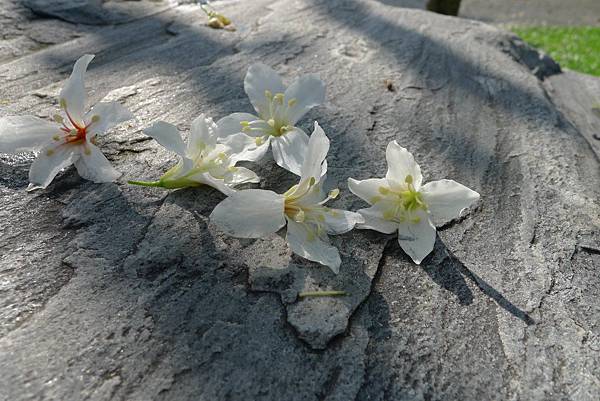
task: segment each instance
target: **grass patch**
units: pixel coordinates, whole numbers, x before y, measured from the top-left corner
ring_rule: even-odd
[[[574,27],[546,26],[544,27],[511,27],[510,29],[531,45],[542,50],[558,62],[562,66],[577,71],[593,75],[600,76],[600,27],[582,26]]]

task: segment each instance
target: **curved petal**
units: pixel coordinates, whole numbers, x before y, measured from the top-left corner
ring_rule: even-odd
[[[369,229],[377,231],[386,234],[390,234],[398,230],[398,223],[388,220],[384,219],[382,215],[382,210],[376,206],[372,207],[358,210],[358,213],[363,217],[364,221],[363,223],[359,223],[356,227],[359,229]]]
[[[330,146],[330,142],[323,130],[317,122],[315,122],[313,132],[308,142],[308,148],[304,162],[301,169],[301,181],[309,180],[312,176],[318,181],[326,174],[327,168],[326,162],[325,160]]]
[[[211,214],[210,219],[222,230],[228,234],[236,237],[249,238],[259,238],[275,232],[285,225],[284,210],[284,197],[272,191],[252,189],[236,192],[217,205]]]
[[[285,102],[289,105],[287,113],[289,124],[293,125],[305,115],[310,109],[323,103],[325,99],[325,85],[318,75],[314,74],[308,74],[297,79],[285,92]]]
[[[381,195],[378,188],[389,188],[389,184],[387,179],[381,178],[382,179],[375,178],[363,180],[356,180],[352,178],[348,178],[348,186],[351,192],[362,199],[370,204],[374,204],[375,202]]]
[[[36,150],[48,142],[49,138],[56,134],[64,135],[60,130],[60,126],[53,122],[47,121],[34,116],[7,116],[0,119],[0,152],[5,153],[14,153],[32,150]]]
[[[285,92],[285,87],[282,82],[281,78],[278,73],[271,68],[261,63],[250,65],[244,80],[244,89],[256,111],[263,117],[268,115],[269,107],[268,107],[270,100],[265,96],[265,92],[268,91],[273,95]]]
[[[236,191],[232,188],[221,179],[218,179],[205,172],[206,173],[199,173],[187,178],[191,181],[194,181],[202,184],[210,186],[216,189],[225,195],[230,196]]]
[[[249,169],[242,167],[234,167],[230,178],[228,182],[233,185],[237,185],[245,183],[256,183],[260,182],[260,179],[255,172]]]
[[[27,190],[41,189],[46,188],[60,171],[72,164],[80,155],[78,146],[70,146],[62,144],[51,144],[43,148],[37,158],[32,164],[29,171],[29,179],[30,183]]]
[[[121,173],[115,169],[102,153],[99,148],[92,144],[88,143],[78,160],[75,161],[75,165],[80,176],[85,179],[92,181],[96,183],[113,182],[121,176]]]
[[[99,102],[86,114],[85,121],[89,125],[87,138],[90,139],[96,135],[101,134],[121,123],[135,118],[133,114],[126,108],[118,102]]]
[[[251,121],[259,120],[260,118],[254,115],[247,113],[233,113],[217,121],[217,132],[219,138],[225,138],[231,135],[237,134],[242,132],[242,127],[241,122],[246,121],[250,122]]]
[[[255,138],[250,137],[242,133],[232,135],[220,141],[231,149],[230,158],[233,165],[239,161],[258,161],[265,155],[271,142],[271,137],[257,147]]]
[[[328,234],[340,234],[345,233],[353,229],[355,225],[360,223],[364,223],[364,218],[359,214],[354,212],[338,209],[330,209],[325,215],[325,223],[327,230]]]
[[[399,225],[398,236],[398,241],[403,250],[407,253],[416,264],[420,264],[423,259],[433,250],[436,236],[436,230],[425,212],[420,212],[416,214],[419,218],[417,222],[412,222],[402,223]]]
[[[341,261],[338,249],[331,245],[325,242],[314,232],[315,228],[309,225],[295,222],[291,219],[287,219],[287,229],[286,240],[293,252],[302,257],[307,259],[330,267],[334,273],[338,274]]]
[[[65,105],[72,119],[78,124],[82,124],[83,120],[86,103],[86,93],[84,81],[84,76],[88,66],[94,57],[94,55],[86,54],[78,59],[75,64],[72,72],[69,78],[66,82],[59,95],[60,102]]]
[[[427,206],[436,225],[441,225],[446,223],[459,216],[462,210],[472,205],[475,201],[479,199],[480,195],[476,192],[463,185],[452,180],[443,179],[438,181],[429,182],[422,187],[421,192],[424,201]]]
[[[144,129],[144,133],[154,139],[165,148],[178,154],[184,157],[186,156],[186,146],[181,136],[181,134],[176,127],[171,124],[161,121],[156,121],[151,127]]]
[[[271,141],[272,145],[273,158],[279,166],[299,176],[303,167],[305,156],[308,150],[309,137],[305,132],[298,128],[296,128],[279,137],[273,137]]]
[[[187,153],[191,156],[196,155],[206,147],[214,148],[217,143],[217,126],[211,117],[206,118],[204,114],[202,114],[194,119],[191,125],[190,136],[187,147]]]
[[[415,161],[414,157],[407,149],[402,147],[394,140],[388,144],[386,151],[386,157],[388,166],[388,170],[386,174],[386,179],[390,182],[390,186],[397,189],[406,188],[406,177],[410,175],[415,188],[418,192],[422,182],[422,176],[420,167]]]

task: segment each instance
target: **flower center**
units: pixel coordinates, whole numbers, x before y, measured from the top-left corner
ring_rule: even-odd
[[[395,191],[387,187],[382,186],[378,188],[378,191],[386,200],[391,201],[391,205],[383,213],[384,219],[399,222],[404,222],[408,221],[415,224],[420,222],[420,217],[414,213],[420,210],[427,211],[427,206],[424,202],[421,193],[415,189],[413,182],[413,178],[410,174],[405,177],[406,189]],[[384,199],[381,197],[377,196],[372,199],[372,203],[376,203]]]
[[[90,122],[86,125],[82,125],[76,122],[68,111],[67,104],[65,99],[60,99],[60,106],[64,111],[67,117],[67,121],[61,116],[57,114],[53,117],[56,122],[63,125],[60,130],[64,133],[62,137],[64,140],[65,144],[78,144],[85,143],[89,127],[100,120],[100,116],[96,115],[92,116]],[[56,135],[52,138],[56,141],[60,141],[62,136]]]
[[[278,137],[282,136],[293,129],[293,125],[289,123],[289,112],[294,108],[297,103],[296,99],[291,99],[286,102],[284,93],[277,93],[274,95],[269,91],[265,90],[266,107],[265,111],[261,111],[260,120],[248,121],[244,121],[240,122],[243,132],[257,137],[257,145],[264,143],[265,137],[271,136]]]

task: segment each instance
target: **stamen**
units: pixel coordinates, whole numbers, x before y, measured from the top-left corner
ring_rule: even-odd
[[[275,122],[273,118],[272,118],[267,121],[268,125],[272,127],[273,129],[275,125]]]
[[[334,199],[338,197],[340,192],[339,188],[334,188],[336,189],[331,190],[328,195],[330,199]]]
[[[410,185],[411,184],[413,183],[413,179],[412,175],[407,175],[405,178],[405,182]]]
[[[277,93],[274,97],[273,99],[278,103],[280,104],[278,105],[283,105],[284,95],[283,93]]]
[[[246,127],[250,125],[250,122],[248,121],[241,121],[240,124],[242,127]]]
[[[389,188],[381,186],[378,188],[378,192],[383,195],[387,195],[391,192]]]
[[[59,102],[60,108],[65,109],[66,111],[67,105],[66,99],[62,98],[61,98]]]
[[[305,221],[306,215],[305,217],[305,213],[301,208],[296,214],[294,217],[294,220],[299,223],[301,223]]]
[[[60,136],[59,135],[55,135],[51,138],[55,141],[59,141],[60,140]]]
[[[255,142],[256,146],[261,146],[265,141],[263,137],[257,137],[256,139],[255,137]]]
[[[297,100],[295,98],[288,100],[288,106],[289,108],[293,108],[297,103]]]
[[[266,89],[264,93],[266,98],[270,101],[272,100],[273,96],[271,92],[272,91],[267,90]]]
[[[93,123],[98,123],[96,122],[100,121],[100,116],[98,115],[93,115],[91,119],[92,124]]]
[[[63,117],[57,114],[56,113],[53,117],[54,121],[60,124],[63,124],[64,120]]]

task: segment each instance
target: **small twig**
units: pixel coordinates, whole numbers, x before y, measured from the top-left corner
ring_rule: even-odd
[[[343,291],[338,291],[332,290],[334,291],[321,291],[303,292],[299,293],[298,296],[299,298],[310,297],[318,297],[339,296],[344,296],[349,295],[347,292]]]

